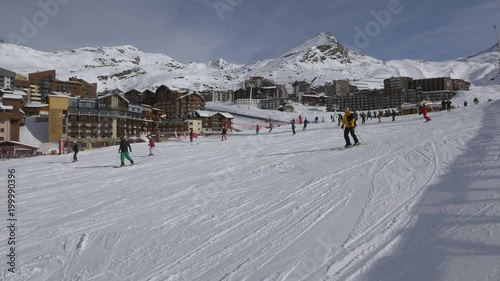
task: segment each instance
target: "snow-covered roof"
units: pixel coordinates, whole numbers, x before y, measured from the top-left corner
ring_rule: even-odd
[[[28,95],[25,91],[19,90],[15,89],[17,90],[13,90],[12,93],[15,94],[26,96]]]
[[[217,111],[218,112],[209,111],[197,110],[195,111],[198,116],[207,118],[210,117],[211,117],[217,114],[221,114],[223,116],[228,119],[233,119],[234,117],[229,113],[225,112],[221,112]]]
[[[13,106],[7,105],[3,105],[1,102],[0,104],[0,109],[3,110],[13,110]]]
[[[49,96],[56,96],[69,97],[69,94],[61,92],[51,92]]]
[[[22,100],[23,98],[23,96],[16,94],[12,94],[4,93],[2,97],[6,99],[11,99]]]
[[[199,94],[195,92],[187,94],[186,94],[176,99],[178,100],[182,99],[190,95],[196,95],[203,99],[204,101],[204,98]]]
[[[3,90],[1,91],[5,94],[14,94],[18,95],[27,96],[27,93],[21,90],[7,90],[3,91]]]
[[[224,112],[217,112],[219,113],[224,116],[224,117],[228,119],[232,119],[234,118],[230,113]]]
[[[266,87],[261,87],[261,89],[276,89],[276,86],[264,86]]]
[[[36,103],[30,103],[28,104],[27,104],[23,107],[37,108],[50,106],[48,104]]]
[[[197,110],[195,111],[198,116],[203,117],[208,117],[212,116],[214,112],[210,111]]]
[[[113,96],[117,96],[122,99],[128,103],[130,103],[128,99],[123,96],[123,94],[119,93],[111,93],[104,95],[97,98],[98,100],[107,98]]]
[[[21,145],[33,148],[38,149],[37,147],[22,143],[15,141],[10,140],[6,141],[0,141],[0,144],[9,143],[11,143],[17,145]]]

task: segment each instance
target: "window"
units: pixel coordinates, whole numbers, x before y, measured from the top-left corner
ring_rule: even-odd
[[[0,128],[0,133],[4,133],[5,131],[5,129],[4,128]]]

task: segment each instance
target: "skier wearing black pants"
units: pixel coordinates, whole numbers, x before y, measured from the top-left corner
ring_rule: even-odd
[[[73,158],[73,162],[74,162],[78,161],[77,156],[77,155],[79,151],[79,146],[77,142],[75,140],[73,143],[73,149],[74,153]]]
[[[349,134],[351,135],[354,141],[354,145],[358,145],[360,143],[359,142],[354,130],[355,128],[355,120],[356,120],[353,115],[352,110],[351,112],[347,106],[345,109],[345,113],[343,118],[342,127],[340,128],[344,129],[344,138],[346,143],[345,148],[351,147],[351,143],[350,141]]]

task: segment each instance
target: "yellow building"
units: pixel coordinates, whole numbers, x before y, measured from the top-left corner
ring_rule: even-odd
[[[61,139],[67,139],[67,124],[69,101],[69,97],[65,95],[51,94],[49,97],[49,142],[58,141]]]

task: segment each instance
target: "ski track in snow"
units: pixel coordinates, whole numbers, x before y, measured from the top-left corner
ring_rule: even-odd
[[[471,203],[470,208],[460,209],[451,201],[440,209],[451,213],[408,237],[408,230],[420,225],[423,214],[420,210],[429,205],[429,188],[454,171],[452,167],[478,169],[470,175],[480,177],[494,173],[500,158],[500,147],[497,135],[488,135],[480,148],[468,146],[477,134],[482,117],[480,110],[472,108],[462,111],[431,113],[432,121],[426,124],[419,115],[399,117],[395,123],[384,117],[382,124],[368,121],[356,129],[367,144],[347,150],[330,150],[344,142],[342,132],[335,123],[313,124],[293,137],[287,125],[257,136],[232,134],[223,143],[214,137],[200,138],[201,145],[190,146],[186,140],[158,143],[159,156],[141,158],[141,165],[119,169],[111,169],[118,161],[115,147],[80,153],[78,162],[61,166],[71,155],[41,157],[8,162],[19,171],[20,228],[19,237],[20,253],[19,273],[7,280],[270,280],[362,280],[388,256],[405,257],[444,238],[457,235],[470,227],[468,223],[497,209],[497,202]],[[469,153],[472,148],[492,151],[477,162],[457,162],[461,154]],[[387,271],[383,280],[400,280],[410,269],[395,272]],[[133,144],[132,158],[147,154],[147,145]],[[497,188],[493,179],[485,179],[482,189]],[[489,280],[496,280],[500,272],[497,267],[489,273]],[[427,263],[423,260],[415,263],[416,268]],[[1,245],[0,253],[4,253],[5,245]]]

